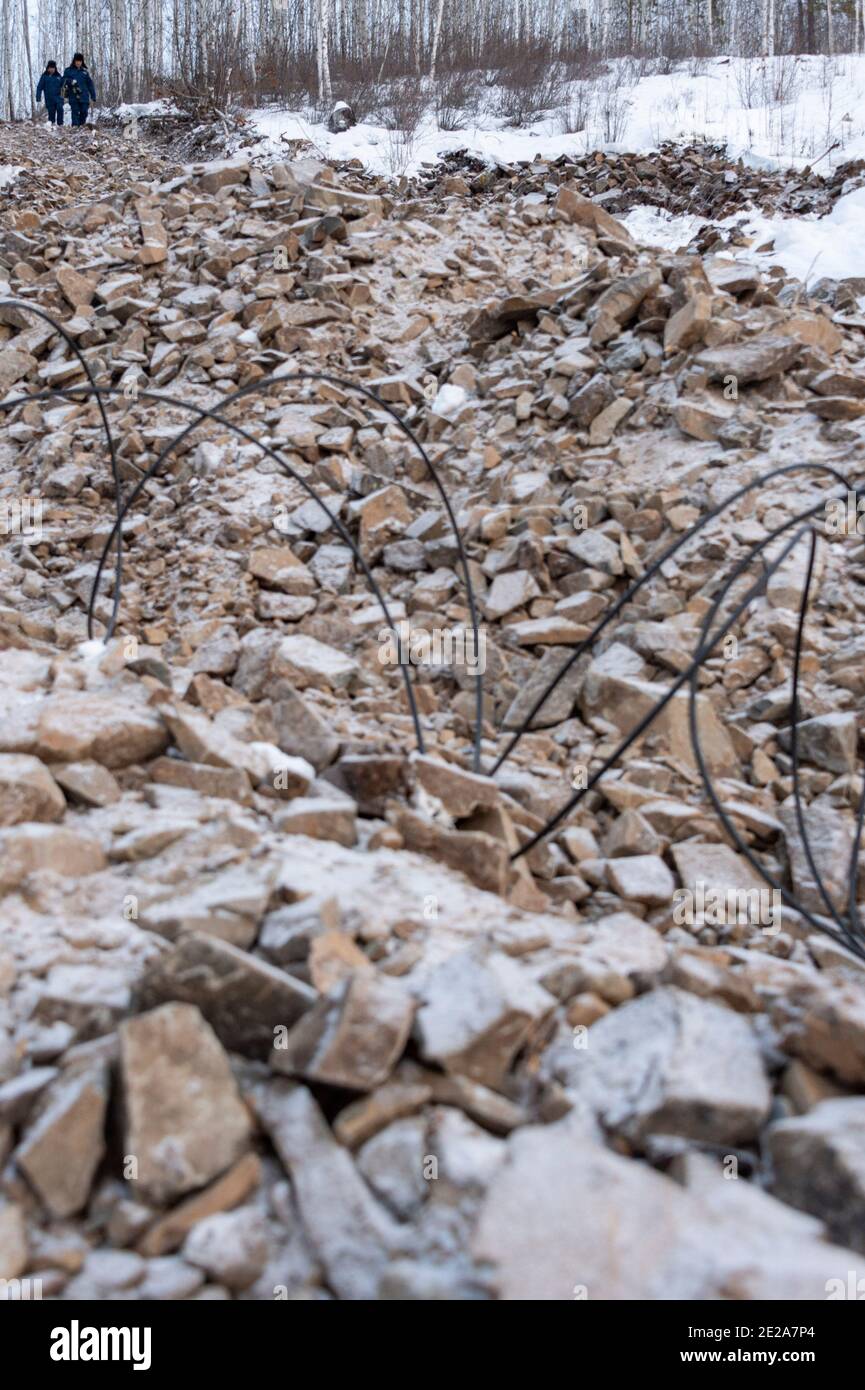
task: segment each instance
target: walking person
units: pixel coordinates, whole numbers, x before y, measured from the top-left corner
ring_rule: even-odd
[[[91,98],[95,103],[96,97],[95,86],[86,66],[83,54],[77,52],[73,57],[72,62],[63,73],[64,94],[70,106],[72,127],[86,125]]]
[[[63,81],[54,60],[49,60],[36,88],[36,100],[37,104],[44,98],[50,125],[63,125],[64,115],[62,93]]]

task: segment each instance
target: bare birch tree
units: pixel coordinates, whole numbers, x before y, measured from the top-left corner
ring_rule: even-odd
[[[436,65],[442,25],[444,6],[444,0],[438,0],[436,11],[434,28],[432,37],[430,63],[430,80],[434,81],[436,73]]]

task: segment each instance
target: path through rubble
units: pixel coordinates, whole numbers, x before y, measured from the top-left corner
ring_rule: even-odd
[[[828,497],[803,644],[798,751],[811,863],[793,802],[790,677],[807,551],[799,545],[700,672],[698,723],[717,794],[744,845],[811,915],[828,913],[814,867],[843,915],[859,799],[865,581],[858,499],[865,409],[865,324],[855,283],[822,282],[814,295],[708,236],[689,255],[642,250],[612,213],[624,209],[567,162],[492,177],[450,166],[402,188],[311,159],[255,168],[243,154],[191,167],[115,131],[2,127],[0,161],[21,171],[0,193],[0,296],[37,304],[64,324],[108,398],[123,487],[131,490],[199,410],[274,373],[328,372],[372,389],[414,429],[449,490],[482,613],[482,646],[474,651],[456,538],[422,458],[383,410],[333,383],[278,383],[225,409],[249,439],[212,420],[188,432],[127,514],[118,627],[110,642],[88,642],[87,605],[117,506],[97,402],[70,393],[85,377],[66,341],[22,307],[0,308],[0,385],[5,397],[40,396],[2,411],[0,642],[0,1279],[38,1278],[47,1299],[573,1299],[818,1299],[865,1254],[865,963],[773,894],[719,825],[697,774],[684,691],[561,827],[514,859],[688,664],[723,578],[780,524]],[[472,772],[476,657],[486,669],[481,766],[487,773],[548,682],[630,582],[714,506],[766,470],[803,464],[746,497],[670,560],[559,685],[495,778]],[[426,756],[418,757],[393,639],[352,553],[321,508],[252,438],[278,452],[325,501],[362,553],[414,658]],[[94,610],[97,636],[112,617],[114,569],[106,565]]]

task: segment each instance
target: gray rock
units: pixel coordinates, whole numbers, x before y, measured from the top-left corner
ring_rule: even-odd
[[[269,1055],[270,1065],[275,1071],[302,1076],[311,1081],[362,1091],[371,1091],[386,1081],[404,1049],[411,1027],[415,1006],[413,998],[400,982],[369,970],[358,970],[321,999],[298,1021],[285,1040],[276,1042]]]
[[[505,1140],[490,1134],[459,1110],[441,1106],[434,1112],[430,1141],[430,1151],[438,1160],[438,1179],[460,1189],[483,1191],[508,1153]]]
[[[267,1226],[262,1216],[255,1208],[242,1207],[229,1212],[214,1213],[196,1224],[186,1239],[181,1253],[186,1261],[202,1270],[214,1281],[234,1290],[245,1289],[255,1282],[264,1269],[268,1256]]]
[[[803,808],[804,823],[813,858],[831,901],[843,909],[846,899],[849,880],[850,859],[853,842],[853,820],[826,799],[818,799]],[[784,839],[795,893],[805,907],[817,913],[826,913],[826,906],[808,861],[801,835],[795,805],[787,804],[780,808],[779,817],[784,829]]]
[[[520,726],[551,680],[561,671],[572,654],[570,649],[557,647],[546,650],[526,681],[520,687],[505,713],[502,722],[504,729],[513,730]],[[585,657],[574,663],[540,708],[532,721],[531,728],[543,728],[563,722],[570,716],[578,699],[589,657]]]
[[[865,1254],[865,1097],[823,1100],[807,1114],[781,1121],[770,1127],[767,1138],[773,1167],[772,1190],[784,1201],[825,1221],[832,1238]]]
[[[501,953],[474,946],[455,954],[433,970],[422,986],[421,1005],[415,1023],[422,1056],[438,1063],[448,1071],[465,1075],[493,1089],[500,1088],[515,1055],[543,1025],[552,1011],[554,1000],[520,965]]]
[[[424,1162],[428,1152],[426,1120],[418,1116],[399,1119],[366,1142],[357,1154],[357,1167],[379,1199],[401,1220],[409,1220],[417,1214],[428,1193],[428,1184],[424,1174]]]
[[[658,855],[635,855],[612,859],[607,866],[607,876],[613,888],[621,898],[651,905],[664,905],[671,901],[675,886],[673,875],[663,860]]]
[[[274,692],[272,711],[277,736],[275,741],[284,753],[306,759],[319,773],[334,761],[339,749],[339,738],[313,705],[285,683]]]
[[[608,537],[599,531],[590,528],[582,531],[568,540],[568,551],[585,565],[613,576],[622,575],[623,565],[618,546]]]
[[[684,1188],[641,1163],[615,1154],[574,1116],[555,1124],[521,1130],[508,1142],[509,1154],[489,1185],[472,1242],[473,1255],[492,1266],[491,1280],[500,1298],[507,1300],[610,1300],[825,1299],[829,1280],[848,1271],[855,1253],[821,1241],[794,1211],[786,1223],[779,1203],[767,1208],[743,1180],[726,1181],[719,1163],[712,1195],[699,1188]]]
[[[144,1196],[163,1203],[205,1185],[235,1162],[248,1145],[251,1127],[248,1111],[242,1103],[227,1058],[217,1038],[197,1008],[189,1004],[172,1002],[126,1021],[121,1028],[121,1060],[126,1124],[125,1154],[136,1160],[137,1181]]]
[[[318,1106],[306,1089],[279,1080],[262,1087],[258,1098],[257,1111],[290,1178],[305,1234],[322,1264],[330,1286],[341,1299],[375,1299],[382,1274],[395,1253],[402,1252],[403,1238],[396,1222],[377,1201],[358,1172],[349,1153],[334,1140]]]
[[[698,354],[694,360],[696,365],[708,371],[710,380],[722,380],[727,377],[735,377],[740,387],[755,381],[762,381],[787,371],[795,362],[802,350],[802,343],[792,338],[779,335],[761,334],[739,343],[727,343],[720,347],[706,349]]]
[[[50,822],[61,819],[66,808],[66,801],[53,776],[39,759],[25,754],[0,754],[0,827],[12,826],[21,822],[42,821]]]
[[[746,1017],[675,987],[664,986],[619,1007],[591,1025],[585,1049],[561,1048],[554,1073],[607,1128],[642,1146],[654,1135],[671,1135],[711,1144],[747,1143],[755,1138],[771,1107],[771,1094],[757,1040]]]
[[[51,1214],[56,1217],[68,1217],[79,1211],[87,1202],[95,1173],[105,1151],[104,1126],[108,1094],[108,1070],[106,1065],[96,1065],[76,1074],[61,1076],[46,1092],[14,1155],[16,1164],[26,1176]]]
[[[591,423],[617,396],[608,376],[597,373],[570,397],[569,412],[580,428],[587,428]]]
[[[318,997],[314,989],[280,969],[224,941],[192,931],[181,936],[174,949],[158,957],[145,975],[140,987],[139,1006],[148,1009],[173,1000],[197,1006],[226,1048],[266,1059],[272,1050],[277,1029],[291,1028],[304,1012],[312,1008]]]
[[[545,971],[541,981],[557,998],[566,1001],[578,993],[590,991],[613,1004],[621,1003],[658,981],[667,964],[668,949],[658,932],[630,912],[620,912],[599,919],[581,930],[581,936],[558,955],[553,966]]]
[[[797,746],[800,759],[841,775],[855,770],[858,733],[857,716],[851,711],[826,714],[802,721],[797,725]],[[779,741],[784,748],[789,750],[792,745],[792,737],[790,728],[779,731]]]

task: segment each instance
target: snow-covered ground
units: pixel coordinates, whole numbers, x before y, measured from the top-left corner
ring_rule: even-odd
[[[494,115],[497,93],[484,88],[483,109],[474,112],[460,131],[441,130],[430,112],[413,132],[392,131],[368,121],[334,135],[307,112],[265,108],[250,113],[261,138],[255,150],[262,155],[285,154],[289,142],[306,141],[323,155],[340,160],[358,159],[369,172],[394,175],[411,174],[450,151],[464,148],[485,160],[511,162],[594,150],[650,152],[666,141],[726,143],[729,155],[757,167],[785,169],[813,164],[822,173],[847,160],[865,157],[865,55],[783,56],[772,59],[720,58],[682,62],[669,73],[642,75],[639,62],[624,58],[608,65],[606,74],[589,81],[570,83],[560,109],[545,113],[524,128],[511,128]],[[865,193],[857,190],[840,199],[830,216],[820,219],[751,216],[746,227],[756,247],[774,240],[774,249],[763,258],[804,280],[865,274]],[[671,217],[655,208],[637,207],[625,219],[633,235],[648,245],[685,246],[701,223],[696,217]],[[568,134],[566,126],[576,124],[584,127]]]
[[[175,114],[177,110],[173,103],[164,99],[159,99],[148,102],[130,103],[122,103],[113,109],[115,114],[122,120],[135,118],[165,116]]]
[[[8,165],[0,165],[0,189],[12,182],[17,176],[20,171],[20,167]]]
[[[250,113],[266,148],[284,150],[284,140],[307,140],[331,158],[360,160],[372,173],[410,173],[449,150],[467,148],[481,157],[509,162],[594,149],[652,150],[665,140],[726,142],[731,156],[764,167],[801,167],[822,157],[820,168],[865,154],[865,54],[833,57],[785,55],[774,59],[718,58],[680,63],[670,73],[640,76],[640,64],[629,58],[610,63],[605,76],[569,85],[563,105],[517,130],[490,114],[498,102],[496,89],[484,89],[484,109],[470,116],[463,130],[443,131],[430,115],[410,136],[392,132],[377,124],[364,122],[343,133],[333,135],[307,112],[265,108]],[[576,120],[584,128],[568,134],[564,126]]]
[[[719,223],[721,227],[739,226],[753,241],[749,251],[737,249],[737,256],[752,259],[765,267],[776,263],[805,283],[812,283],[821,278],[842,279],[850,277],[865,277],[865,188],[858,188],[841,197],[828,215],[822,218],[776,216],[769,218],[759,213],[737,214]],[[705,220],[692,216],[672,216],[657,208],[644,206],[635,208],[622,219],[632,234],[641,244],[679,249],[687,244]],[[759,248],[773,242],[771,251],[761,253]]]

